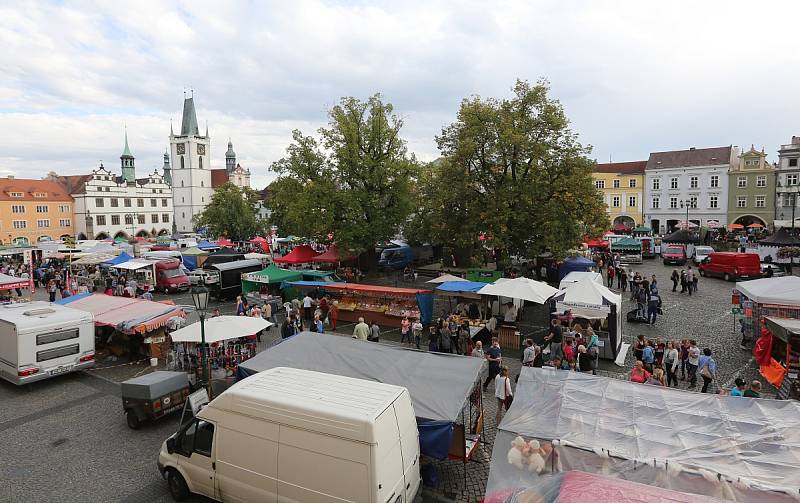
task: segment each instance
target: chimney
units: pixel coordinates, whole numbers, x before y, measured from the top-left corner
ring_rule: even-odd
[[[696,150],[696,147],[690,147],[689,150],[692,151]]]
[[[792,136],[792,140],[791,143],[794,144],[800,144],[800,137],[796,136]]]

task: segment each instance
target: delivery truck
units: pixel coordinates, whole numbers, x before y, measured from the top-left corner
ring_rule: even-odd
[[[94,366],[95,351],[94,328],[93,317],[90,313],[46,302],[19,303],[0,306],[0,377],[14,384],[21,385]]]
[[[405,388],[376,382],[304,370],[278,367],[256,374],[237,383],[210,402],[162,444],[158,464],[174,499],[181,501],[194,492],[224,502],[254,503],[305,502],[405,503],[413,501],[420,487],[418,431],[409,392]]]

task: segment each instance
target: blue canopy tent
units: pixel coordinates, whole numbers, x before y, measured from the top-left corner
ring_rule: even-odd
[[[576,271],[585,272],[589,272],[597,267],[596,263],[584,257],[574,257],[564,261],[559,270],[559,281],[571,272]]]
[[[475,293],[487,284],[483,282],[461,281],[448,281],[440,284],[435,288],[437,291],[446,292],[454,292],[459,293],[466,292]]]
[[[130,255],[123,251],[122,253],[112,259],[106,261],[102,263],[103,265],[112,266],[127,262],[133,258]]]
[[[221,248],[215,243],[213,243],[206,240],[205,240],[199,242],[196,246],[198,248],[202,250],[213,250]]]
[[[397,385],[408,388],[417,418],[421,453],[437,459],[446,459],[454,442],[454,432],[458,430],[457,442],[464,442],[464,429],[472,429],[482,412],[479,388],[483,359],[442,353],[424,352],[408,348],[364,341],[325,334],[302,332],[271,347],[239,365],[237,372],[238,379],[275,367],[288,367],[315,371]]]

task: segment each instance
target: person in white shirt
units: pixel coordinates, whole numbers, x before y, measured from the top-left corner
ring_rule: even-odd
[[[507,409],[513,396],[507,367],[503,366],[500,370],[500,372],[495,378],[495,396],[497,401],[496,424],[499,425],[501,421],[504,409]]]
[[[304,316],[306,320],[310,320],[312,313],[312,306],[313,300],[308,294],[302,299],[302,304],[304,312]]]
[[[506,310],[504,316],[504,324],[509,325],[515,325],[517,316],[517,309],[512,302],[508,302]]]

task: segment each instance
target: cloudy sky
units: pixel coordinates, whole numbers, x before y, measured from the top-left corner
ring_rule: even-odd
[[[85,173],[102,162],[118,170],[125,124],[140,175],[161,166],[172,118],[178,129],[184,89],[194,88],[201,130],[207,121],[212,139],[212,166],[223,167],[227,138],[232,138],[240,163],[253,171],[253,187],[262,188],[272,177],[266,168],[282,155],[295,127],[308,134],[326,122],[326,110],[342,96],[366,97],[380,91],[405,119],[405,138],[420,159],[437,157],[434,135],[453,120],[460,100],[469,95],[507,97],[515,79],[550,79],[553,96],[561,100],[582,142],[594,146],[593,156],[602,162],[646,159],[650,151],[726,145],[763,146],[774,161],[778,146],[800,132],[800,57],[798,33],[800,2],[623,2],[583,1],[471,2],[467,1],[339,2],[305,1],[279,2],[158,1],[116,2],[16,2],[0,0],[0,176],[41,177],[52,171],[67,174]]]

